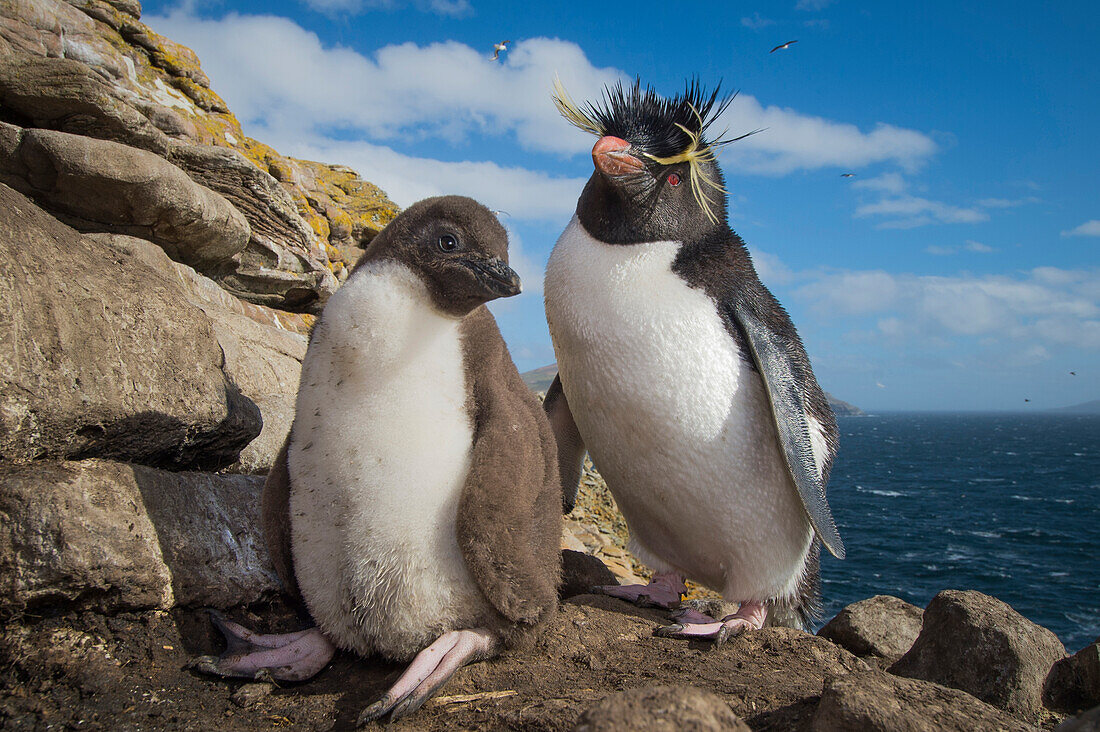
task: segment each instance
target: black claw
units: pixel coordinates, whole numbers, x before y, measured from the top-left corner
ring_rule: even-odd
[[[658,627],[654,631],[654,635],[661,637],[673,637],[684,631],[685,626],[680,623],[671,623],[673,624]]]
[[[720,649],[727,639],[732,635],[731,627],[723,625],[717,632],[715,636],[713,649],[716,650]]]
[[[391,708],[392,704],[387,697],[383,697],[363,710],[359,716],[357,722],[357,726],[363,726],[383,716]]]
[[[213,656],[205,655],[207,656],[200,656],[190,659],[184,666],[185,669],[192,669],[205,674],[221,676],[217,664],[219,659]]]
[[[419,704],[414,708],[410,708],[413,702],[413,697],[408,696],[393,708],[390,714],[390,722],[395,721],[405,715],[410,714],[417,708],[419,708]]]

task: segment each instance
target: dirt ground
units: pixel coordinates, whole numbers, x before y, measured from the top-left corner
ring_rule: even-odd
[[[253,730],[268,729],[353,730],[360,711],[381,695],[402,669],[395,664],[341,654],[312,681],[281,686],[204,677],[184,667],[194,655],[221,652],[222,641],[201,610],[106,616],[89,612],[38,619],[27,625],[8,625],[0,638],[0,728],[15,730],[64,729],[145,730]],[[766,629],[737,638],[716,651],[711,644],[655,637],[651,631],[665,621],[663,614],[604,597],[584,595],[569,600],[533,648],[465,668],[430,703],[410,717],[388,726],[394,730],[515,729],[570,730],[582,712],[614,691],[658,684],[691,685],[718,693],[754,730],[807,729],[826,675],[867,668],[864,662],[822,638],[787,629]],[[305,625],[287,606],[276,605],[230,615],[259,629],[286,631]]]

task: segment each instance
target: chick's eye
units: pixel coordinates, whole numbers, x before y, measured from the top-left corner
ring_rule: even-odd
[[[679,185],[681,180],[679,175],[675,173],[670,173],[667,178],[669,184],[674,187]]]
[[[438,244],[439,247],[442,251],[449,252],[455,251],[459,246],[459,241],[453,234],[444,234],[439,237]]]

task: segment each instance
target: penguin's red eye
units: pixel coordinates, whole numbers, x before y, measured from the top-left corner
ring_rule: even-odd
[[[667,178],[668,183],[674,187],[679,185],[681,180],[679,175],[675,173],[670,173]]]

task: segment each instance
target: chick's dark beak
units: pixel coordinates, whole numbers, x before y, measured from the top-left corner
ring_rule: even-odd
[[[629,153],[630,143],[620,138],[612,136],[604,136],[597,141],[592,150],[592,157],[595,168],[605,175],[613,177],[631,175],[644,171],[646,167],[642,160]]]
[[[479,283],[492,298],[513,296],[519,294],[521,290],[521,283],[518,274],[507,265],[502,259],[495,257],[489,258],[473,258],[464,260],[464,264],[473,271],[477,278]]]

